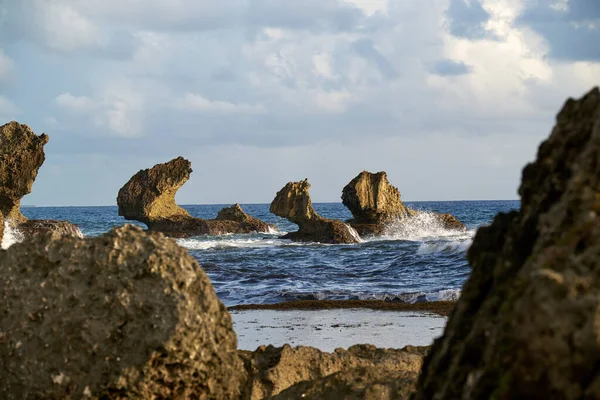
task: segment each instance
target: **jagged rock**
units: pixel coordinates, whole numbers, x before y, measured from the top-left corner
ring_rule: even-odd
[[[69,236],[83,238],[83,235],[78,226],[67,221],[51,220],[30,220],[18,225],[15,229],[25,238],[31,237],[42,234],[53,233],[63,236]]]
[[[281,217],[285,218],[299,226],[299,231],[290,233],[282,237],[297,241],[310,241],[326,243],[358,243],[359,239],[350,227],[341,221],[323,218],[314,211],[310,197],[308,192],[310,185],[306,179],[299,182],[289,182],[279,191],[270,206],[270,212]]]
[[[413,217],[418,216],[421,212],[407,207],[402,203],[400,193],[397,188],[389,183],[386,172],[371,173],[367,171],[363,171],[344,187],[342,194],[342,202],[352,213],[353,219],[348,221],[351,225],[361,236],[380,235],[385,231],[387,224],[408,221]],[[466,230],[466,226],[450,214],[435,214],[441,227],[454,230]]]
[[[579,100],[569,99],[558,115],[556,124],[548,140],[540,145],[536,161],[524,167],[520,189],[521,210],[497,215],[491,226],[480,228],[467,255],[473,269],[446,327],[443,337],[436,340],[420,378],[417,400],[456,399],[600,399],[600,327],[598,320],[600,303],[600,90],[596,87]]]
[[[138,227],[126,225],[99,237],[83,239],[53,235],[39,235],[0,252],[0,296],[2,303],[0,324],[0,399],[34,399],[93,398],[118,399],[196,398],[237,399],[246,396],[239,391],[247,387],[245,370],[236,350],[237,342],[230,316],[218,298],[207,276],[187,251],[159,233],[145,233]]]
[[[207,234],[214,235],[233,233],[268,232],[277,228],[254,218],[246,215],[238,205],[239,211],[247,217],[241,222],[239,213],[235,214],[235,220],[229,220],[225,218],[214,220],[207,220],[193,217],[185,210],[177,205],[175,201],[175,196],[178,190],[189,178],[192,171],[190,162],[182,157],[178,157],[168,162],[156,165],[149,169],[141,170],[132,177],[119,191],[117,201],[119,209],[118,213],[126,219],[139,221],[147,225],[150,230],[159,231],[171,236],[182,237]],[[233,214],[225,212],[224,216]]]
[[[414,381],[422,365],[422,359],[429,347],[416,347],[408,346],[403,349],[380,349],[370,345],[360,345],[352,346],[348,350],[338,349],[332,353],[323,352],[315,348],[301,346],[293,348],[288,345],[282,347],[262,346],[253,352],[240,351],[240,355],[249,374],[251,389],[250,399],[254,400],[269,398],[303,381],[308,381],[307,385],[312,386],[321,379],[341,371],[348,372],[360,367],[376,367],[381,371],[386,371],[396,373],[410,373]],[[301,397],[285,397],[281,398],[301,398]],[[297,389],[292,393],[300,393]]]
[[[12,121],[0,127],[0,211],[13,227],[28,220],[20,213],[20,202],[23,197],[30,193],[39,169],[45,160],[43,148],[50,138],[45,133],[39,136],[34,133],[29,126]]]
[[[394,370],[379,366],[371,366],[369,367],[362,367],[345,370],[336,373],[319,379],[301,382],[273,397],[274,400],[294,400],[298,399],[327,400],[409,400],[415,389],[418,373],[410,371]]]
[[[240,205],[236,203],[232,206],[226,207],[219,211],[215,221],[233,221],[238,222],[246,226],[249,231],[264,232],[277,231],[277,229],[274,225],[266,223],[257,218],[251,216],[244,212]]]

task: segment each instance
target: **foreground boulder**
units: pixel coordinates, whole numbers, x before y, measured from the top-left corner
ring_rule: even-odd
[[[245,214],[237,203],[234,212],[224,209],[219,213],[221,217],[214,220],[207,220],[193,217],[185,210],[176,204],[175,197],[178,190],[189,178],[192,171],[191,162],[182,157],[178,157],[168,162],[156,165],[149,169],[141,170],[132,177],[119,191],[117,199],[119,215],[128,220],[135,220],[146,224],[150,230],[159,231],[171,236],[182,237],[207,234],[214,235],[233,233],[268,232],[276,231],[276,227]]]
[[[371,173],[367,171],[363,171],[344,187],[342,194],[342,202],[352,213],[353,219],[349,221],[354,229],[358,231],[361,236],[378,235],[384,233],[387,225],[391,223],[406,222],[422,213],[421,211],[413,210],[407,207],[402,203],[399,190],[389,183],[386,172]],[[466,226],[450,214],[435,214],[436,219],[441,228],[462,231],[466,230]]]
[[[346,350],[338,349],[332,353],[323,352],[315,348],[301,346],[293,348],[288,345],[282,347],[262,346],[253,352],[240,351],[240,355],[243,360],[250,377],[250,399],[255,400],[266,398],[282,393],[280,398],[303,398],[302,394],[312,393],[314,398],[328,398],[320,396],[329,391],[329,398],[343,393],[336,389],[349,383],[338,375],[333,375],[341,372],[345,376],[353,376],[353,381],[356,379],[365,381],[365,377],[361,378],[356,372],[362,373],[365,368],[376,369],[378,373],[385,372],[387,376],[385,390],[376,390],[380,395],[397,383],[396,378],[399,373],[410,377],[410,382],[402,382],[401,387],[409,393],[414,389],[417,375],[421,369],[423,357],[429,347],[416,347],[408,346],[403,349],[380,349],[370,345],[355,345]],[[396,397],[373,397],[368,394],[359,398],[383,399]],[[375,379],[368,385],[373,386]]]
[[[209,279],[190,255],[173,241],[158,233],[145,233],[138,227],[126,225],[99,237],[87,239],[61,238],[57,235],[38,236],[0,252],[0,296],[2,303],[0,318],[0,391],[1,399],[126,398],[140,399],[193,398],[235,399],[246,396],[240,391],[245,387],[246,372],[237,354],[237,341],[229,314],[217,297]]]
[[[497,215],[491,226],[480,228],[468,253],[468,259],[473,268],[441,339],[436,340],[420,378],[417,399],[600,399],[600,326],[598,320],[600,300],[600,90],[596,88],[578,100],[569,99],[557,117],[557,123],[550,136],[539,148],[537,161],[524,167],[520,189],[521,210]]]
[[[308,192],[310,185],[306,179],[299,182],[289,182],[279,191],[270,206],[270,212],[278,216],[285,218],[299,226],[299,231],[290,233],[282,237],[293,241],[331,243],[358,243],[360,240],[352,229],[346,224],[338,220],[333,220],[324,218],[315,212]]]
[[[45,160],[44,145],[50,140],[47,134],[36,135],[29,126],[13,121],[0,127],[0,212],[9,225],[20,232],[20,236],[25,237],[51,231],[63,232],[68,235],[81,236],[81,232],[77,226],[65,221],[43,220],[35,220],[29,221],[20,211],[21,198],[30,193],[39,169]]]

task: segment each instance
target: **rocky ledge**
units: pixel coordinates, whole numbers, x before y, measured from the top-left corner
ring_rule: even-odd
[[[269,232],[278,231],[276,227],[244,213],[238,204],[221,210],[218,217],[213,220],[209,220],[193,217],[185,210],[176,204],[175,197],[178,190],[189,178],[192,171],[191,162],[182,157],[178,157],[168,162],[156,165],[149,169],[141,170],[132,177],[119,191],[117,201],[119,215],[128,220],[136,220],[147,225],[150,230],[162,232],[172,237],[183,237],[208,234],[215,235],[234,233]]]
[[[18,231],[23,238],[30,236],[52,231],[67,235],[82,236],[81,232],[77,226],[67,221],[43,220],[28,220],[20,211],[21,198],[30,193],[39,169],[45,160],[44,145],[50,140],[47,134],[36,135],[29,126],[13,121],[0,127],[0,212],[3,216],[3,220]]]
[[[386,172],[371,173],[367,171],[363,171],[344,187],[342,194],[342,202],[352,213],[353,219],[347,222],[362,236],[380,235],[384,233],[389,224],[408,223],[411,218],[419,216],[422,212],[408,208],[402,203],[399,190],[389,183]],[[449,214],[441,214],[431,213],[441,228],[462,231],[466,230],[465,225]]]
[[[349,226],[341,221],[324,218],[316,213],[313,208],[309,193],[310,185],[306,179],[298,182],[289,182],[279,191],[270,206],[270,212],[280,217],[285,218],[299,226],[299,231],[289,233],[282,237],[293,241],[310,242],[333,243],[358,243],[360,240],[355,231]]]

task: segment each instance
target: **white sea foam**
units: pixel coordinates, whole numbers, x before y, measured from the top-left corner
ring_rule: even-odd
[[[23,238],[21,233],[15,228],[11,227],[8,221],[5,221],[4,228],[4,232],[1,245],[2,249],[7,249],[13,244],[22,241]]]
[[[359,243],[363,242],[363,241],[357,231],[349,225],[348,224],[344,224],[348,227],[350,233],[355,240]]]
[[[436,214],[431,212],[421,212],[416,216],[408,219],[395,221],[389,224],[386,228],[382,237],[384,238],[396,240],[421,241],[434,238],[448,238],[452,239],[457,238],[472,238],[474,231],[466,231],[453,230],[445,228]]]
[[[466,239],[464,240],[441,241],[433,242],[423,242],[417,250],[417,254],[422,255],[432,254],[439,253],[449,253],[466,252],[472,243],[472,239]]]
[[[261,248],[279,246],[298,246],[303,244],[301,243],[294,243],[289,241],[275,238],[246,237],[246,238],[222,236],[223,237],[199,238],[193,238],[177,239],[178,244],[188,249],[193,250],[221,249],[232,248]]]

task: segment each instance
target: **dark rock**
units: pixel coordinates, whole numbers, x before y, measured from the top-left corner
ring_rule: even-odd
[[[491,226],[480,228],[467,255],[472,268],[472,272],[452,313],[442,338],[436,340],[419,381],[419,392],[414,399],[600,399],[600,327],[598,320],[600,305],[600,127],[600,90],[596,88],[578,100],[569,99],[557,117],[557,122],[548,140],[540,145],[536,161],[524,167],[520,190],[521,210],[497,215]]]
[[[374,236],[383,234],[389,224],[405,223],[410,224],[413,217],[419,216],[422,212],[408,208],[402,203],[400,193],[397,188],[389,183],[386,172],[371,173],[367,171],[363,171],[344,187],[342,195],[342,202],[352,213],[353,219],[347,222],[362,236]],[[429,213],[435,216],[441,228],[462,231],[466,230],[466,226],[450,214],[441,214]]]
[[[219,211],[215,221],[233,221],[238,222],[247,227],[246,229],[250,231],[263,232],[276,232],[277,228],[273,224],[268,224],[260,220],[245,213],[242,209],[240,205],[236,203],[232,206],[226,207]]]
[[[269,398],[301,382],[307,382],[300,391],[296,389],[291,392],[297,395],[307,385],[311,387],[321,385],[320,380],[342,371],[347,372],[360,367],[377,367],[379,371],[410,374],[413,382],[421,368],[423,356],[427,353],[428,347],[416,347],[408,346],[403,349],[380,349],[370,345],[360,345],[352,346],[348,350],[338,349],[332,353],[323,352],[315,348],[301,346],[293,348],[288,345],[282,347],[262,346],[253,352],[245,351],[239,352],[250,378],[251,392],[250,398],[254,400]],[[283,397],[282,398],[302,398],[300,397]],[[329,395],[335,395],[335,391]]]
[[[29,126],[12,121],[0,127],[0,211],[12,227],[28,220],[20,213],[20,201],[25,195],[29,194],[38,172],[45,159],[43,147],[48,142],[49,138],[46,134],[36,135]]]
[[[27,238],[42,234],[55,233],[61,236],[69,236],[83,238],[83,235],[78,226],[67,221],[51,220],[27,220],[26,222],[19,224],[17,228],[15,228],[23,237]]]
[[[53,234],[36,236],[0,252],[0,296],[2,303],[0,324],[0,399],[79,399],[88,397],[107,399],[146,399],[189,398],[234,399],[246,396],[239,391],[246,386],[246,372],[236,350],[237,341],[229,314],[218,299],[209,279],[187,251],[159,233],[145,233],[138,227],[126,225],[99,237],[82,239]]]
[[[310,185],[306,179],[299,182],[290,182],[283,187],[277,194],[270,206],[270,212],[281,217],[285,218],[299,226],[299,230],[288,234],[283,237],[294,241],[330,243],[358,243],[359,239],[354,231],[346,224],[341,221],[323,218],[314,211],[310,197],[308,192]]]
[[[276,227],[244,214],[238,204],[239,211],[234,213],[225,211],[221,217],[216,220],[207,220],[193,217],[185,210],[177,205],[175,201],[175,196],[178,190],[189,178],[192,171],[190,162],[182,157],[178,157],[168,162],[156,165],[149,169],[141,170],[132,177],[119,191],[117,199],[119,210],[119,215],[126,219],[139,221],[147,225],[150,230],[162,232],[170,236],[183,237],[206,234],[211,235],[218,235],[230,233],[243,233],[276,231]],[[231,220],[224,217],[229,215],[237,219]],[[245,215],[246,219],[242,220],[241,214]]]

